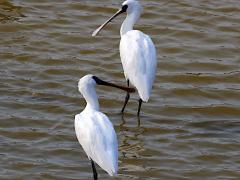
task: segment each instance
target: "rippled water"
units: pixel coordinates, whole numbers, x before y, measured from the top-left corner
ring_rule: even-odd
[[[134,95],[127,107],[125,115],[123,120],[119,112],[125,96],[122,92],[107,88],[97,87],[100,98],[101,110],[109,116],[116,129],[119,140],[119,175],[116,179],[240,179],[240,18],[240,0],[182,0],[160,1],[154,0],[142,1],[145,11],[136,27],[150,35],[155,43],[158,53],[158,72],[151,100],[142,107],[141,126],[138,126],[136,114],[138,96]],[[74,115],[80,112],[85,106],[84,100],[77,90],[77,80],[84,75],[91,73],[110,81],[125,83],[120,62],[118,46],[119,42],[119,28],[124,16],[118,18],[96,38],[91,38],[91,32],[115,12],[120,5],[122,1],[107,0],[99,1],[93,0],[89,1],[57,0],[50,1],[42,0],[37,1],[29,0],[1,0],[0,5],[0,94],[0,160],[0,179],[92,179],[92,172],[86,156],[76,139],[74,129]],[[98,167],[100,179],[110,179],[108,175]]]

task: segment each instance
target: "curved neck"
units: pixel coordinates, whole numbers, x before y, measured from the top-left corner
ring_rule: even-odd
[[[121,36],[122,36],[129,31],[133,30],[133,27],[136,22],[139,18],[140,17],[140,13],[137,11],[133,11],[132,13],[128,14],[127,15],[127,16],[123,23],[122,24],[120,32]]]
[[[87,88],[83,90],[82,89],[82,94],[85,99],[87,103],[86,107],[84,108],[89,109],[93,109],[97,111],[99,110],[99,106],[98,97],[96,93],[95,87],[90,87],[88,88]]]

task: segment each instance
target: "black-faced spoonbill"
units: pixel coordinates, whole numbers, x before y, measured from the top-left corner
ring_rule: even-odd
[[[86,153],[91,162],[93,173],[94,180],[96,180],[98,176],[94,163],[95,162],[111,176],[116,175],[118,168],[118,146],[117,137],[113,126],[107,116],[99,111],[99,104],[98,99],[95,88],[96,84],[115,87],[121,89],[130,93],[135,91],[135,89],[121,86],[106,82],[92,75],[86,75],[80,79],[78,84],[78,88],[80,92],[86,100],[87,104],[84,110],[79,114],[75,115],[75,131],[79,142]]]
[[[120,9],[108,20],[93,32],[92,36],[96,36],[100,30],[106,26],[112,20],[119,15],[126,12],[127,16],[122,25],[120,31],[121,36],[120,47],[120,55],[125,77],[127,81],[129,87],[129,82],[134,86],[135,86],[138,91],[139,97],[140,95],[138,110],[138,115],[139,117],[142,101],[147,102],[150,96],[154,80],[156,75],[157,61],[156,50],[154,45],[150,37],[142,32],[137,30],[133,30],[133,26],[139,18],[141,14],[142,10],[142,6],[140,4],[137,0],[127,0],[122,3],[122,8]],[[127,93],[122,111],[122,114],[130,97],[130,93]]]

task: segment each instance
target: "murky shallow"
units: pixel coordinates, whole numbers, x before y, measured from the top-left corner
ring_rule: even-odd
[[[115,127],[119,140],[119,175],[116,179],[240,179],[240,173],[240,23],[240,0],[224,0],[212,1],[208,0],[158,1],[141,1],[145,8],[144,15],[135,27],[150,35],[155,43],[158,53],[158,72],[153,92],[149,103],[143,105],[141,120],[141,126],[137,125],[137,95],[133,96],[127,107],[124,118],[119,114],[125,95],[122,91],[98,87],[98,91],[100,98],[101,110],[108,115]],[[116,20],[96,38],[91,38],[91,32],[115,12],[122,1],[105,0],[101,1],[91,0],[86,1],[60,0],[49,1],[41,0],[37,1],[31,0],[1,0],[0,5],[0,105],[0,179],[92,179],[92,173],[88,159],[76,139],[74,129],[74,115],[80,112],[86,104],[76,88],[79,77],[91,73],[110,81],[125,83],[120,62],[118,46],[119,42],[119,28],[124,16],[120,17]],[[112,179],[104,172],[98,168],[100,179]]]

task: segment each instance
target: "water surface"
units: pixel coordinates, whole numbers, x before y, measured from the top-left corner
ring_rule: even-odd
[[[137,95],[133,95],[123,118],[119,113],[125,97],[123,92],[113,89],[98,87],[101,107],[101,111],[107,114],[114,125],[118,135],[119,143],[119,176],[113,179],[189,179],[240,179],[240,32],[240,0],[221,0],[215,1],[205,0],[159,1],[155,0],[141,1],[145,9],[141,19],[135,27],[150,35],[156,46],[158,53],[158,68],[156,80],[150,101],[142,106],[141,126],[138,126],[136,114],[137,110]],[[122,1],[106,0],[101,1],[91,0],[83,0],[79,1],[69,0],[38,1],[30,0],[2,0],[0,4],[0,104],[0,160],[0,179],[92,179],[92,173],[88,159],[77,141],[74,130],[74,115],[82,111],[85,105],[84,99],[77,90],[77,82],[80,77],[90,73],[110,81],[125,84],[118,48],[119,42],[119,29],[124,16],[118,18],[95,38],[90,37],[93,30],[101,24],[118,9]],[[107,174],[98,167],[99,179],[112,179]]]

